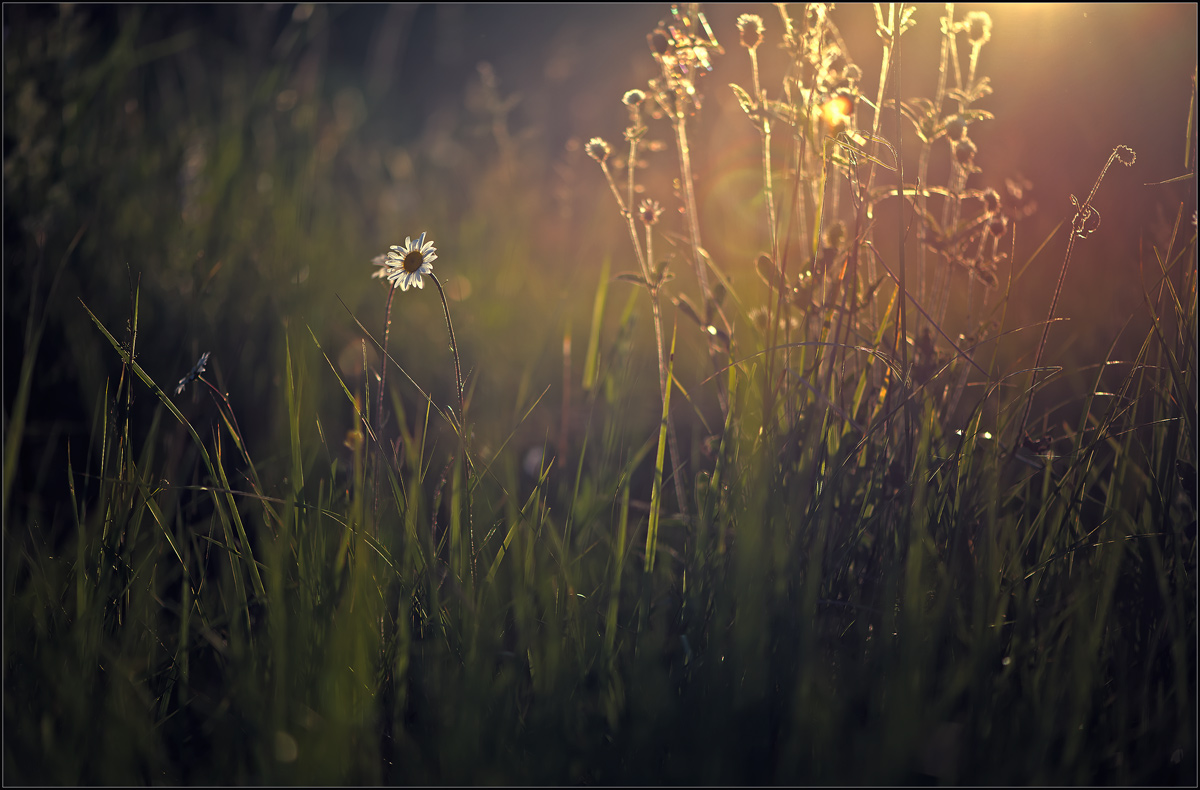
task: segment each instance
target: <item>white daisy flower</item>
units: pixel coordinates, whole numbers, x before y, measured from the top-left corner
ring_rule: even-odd
[[[393,288],[398,286],[402,291],[406,291],[410,285],[423,289],[423,275],[432,275],[432,262],[437,259],[436,249],[432,241],[425,241],[426,233],[422,232],[414,244],[412,237],[407,237],[403,246],[392,246],[386,256],[379,256],[373,260],[374,264],[382,267],[371,276],[389,279]]]

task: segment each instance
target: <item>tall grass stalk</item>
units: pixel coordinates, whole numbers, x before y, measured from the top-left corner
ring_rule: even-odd
[[[1104,176],[1115,161],[1119,161],[1126,166],[1132,166],[1136,160],[1136,152],[1124,145],[1115,148],[1103,167],[1086,199],[1081,204],[1073,194],[1070,200],[1077,210],[1071,222],[1071,231],[1046,320],[1034,357],[1028,396],[1014,438],[1014,449],[1023,441],[1038,381],[1038,375],[1050,328],[1076,240],[1086,238],[1098,229],[1100,222],[1099,213],[1091,204]]]

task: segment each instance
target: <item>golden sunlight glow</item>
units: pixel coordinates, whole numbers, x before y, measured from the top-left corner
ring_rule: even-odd
[[[827,101],[821,108],[821,116],[827,128],[831,134],[836,134],[844,130],[852,125],[853,102],[848,95],[836,95]]]

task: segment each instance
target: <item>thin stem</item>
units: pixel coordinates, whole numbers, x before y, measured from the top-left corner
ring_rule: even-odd
[[[465,471],[469,474],[473,471],[468,451],[468,443],[469,431],[465,406],[464,386],[461,370],[460,358],[444,288],[436,276],[430,271],[429,276],[438,289],[444,311],[454,363],[459,407],[458,415],[461,453]],[[471,485],[467,483],[466,488],[468,524],[471,558],[471,579],[473,588],[476,578],[476,554],[474,541]]]
[[[464,397],[464,387],[461,373],[460,358],[448,306],[448,302],[442,285],[436,276],[430,271],[429,276],[437,288],[442,302],[448,330],[450,345],[453,355],[455,368],[456,384],[459,406],[459,416],[460,428],[464,433],[465,442],[466,419]],[[385,350],[386,348],[386,330],[385,332]]]
[[[700,237],[697,212],[686,129],[686,119],[678,109],[673,118],[673,125],[676,133],[681,172],[681,186],[684,194],[685,208],[687,215],[697,277],[706,308],[711,297],[705,265],[700,252]]]
[[[376,433],[376,460],[373,485],[375,493],[374,498],[374,511],[377,523],[378,517],[379,491],[379,468],[383,458],[382,438],[383,424],[382,418],[388,356],[388,346],[390,331],[390,314],[396,288],[394,284],[389,290],[385,311],[385,328],[383,348],[383,357],[381,361],[380,382],[377,395],[377,407],[375,417],[378,426]]]
[[[600,166],[613,193],[623,217],[626,221],[628,231],[635,250],[635,254],[642,274],[648,285],[650,282],[651,273],[648,262],[644,254],[638,237],[632,209],[632,205],[627,206],[618,189],[616,183],[605,161],[601,161]]]
[[[665,400],[670,383],[667,379],[660,306],[658,299],[658,284],[653,281],[652,236],[650,226],[646,228],[646,247],[644,251],[636,229],[632,207],[634,191],[632,164],[636,158],[637,140],[631,140],[630,151],[630,180],[629,187],[630,203],[627,207],[606,162],[601,160],[600,165],[626,222],[631,241],[651,300],[659,375],[660,399]],[[680,456],[673,421],[668,413],[668,438],[671,455],[679,512],[686,517],[688,512],[686,491],[684,487],[682,460]]]
[[[955,34],[953,30],[954,3],[947,3],[945,16],[942,21],[943,32],[937,86],[933,99],[933,110],[940,118],[941,108],[945,98],[951,48]],[[926,215],[928,199],[925,187],[928,181],[928,169],[932,152],[933,140],[923,140],[919,159],[916,198],[921,215]],[[926,297],[926,264],[927,252],[924,244],[917,244],[917,296],[924,302]]]
[[[1049,331],[1073,250],[1075,240],[1085,238],[1098,227],[1099,213],[1090,205],[1107,171],[1116,160],[1127,166],[1131,166],[1136,160],[1136,153],[1127,146],[1122,145],[1114,149],[1085,200],[1079,204],[1073,194],[1070,199],[1077,207],[1077,211],[1072,221],[1072,226],[1065,255],[1047,317],[1034,359],[1028,396],[1013,444],[1013,455],[1020,446],[1031,410],[1035,390],[1038,383],[1038,375]],[[1128,151],[1129,161],[1125,160],[1121,154]],[[1096,225],[1090,224],[1094,216]]]
[[[904,201],[901,197],[897,204],[898,264],[899,272],[898,285],[901,295],[898,311],[897,341],[900,350],[905,382],[902,386],[908,391],[907,379],[910,375],[906,332],[907,312],[907,271],[905,251]],[[903,128],[901,122],[901,83],[902,79],[901,38],[899,31],[902,6],[897,10],[893,53],[895,73],[893,84],[896,119],[896,153],[898,190],[902,197],[904,188],[902,147],[903,141]],[[907,466],[912,456],[911,417],[910,408],[904,408],[904,462]],[[918,274],[923,286],[923,271],[919,268]]]
[[[763,172],[764,192],[768,216],[768,221],[773,261],[778,261],[778,233],[776,211],[774,201],[771,156],[771,135],[770,120],[764,113],[761,119],[762,125],[760,130],[763,142]],[[757,103],[760,110],[764,108],[766,103],[766,98],[760,84],[757,54],[757,47],[749,49],[752,67],[753,81]]]
[[[770,121],[764,112],[761,116],[760,134],[762,139],[763,159],[763,182],[768,224],[771,254],[771,264],[778,272],[780,256],[776,209],[774,201],[771,154],[771,132]],[[773,411],[773,369],[774,355],[769,355],[764,366],[764,418]],[[766,106],[766,98],[760,83],[757,45],[748,49],[751,61],[753,86],[758,108],[761,112]],[[778,333],[778,316],[773,316],[768,305],[767,316],[768,325],[767,336],[769,346],[773,346]],[[789,350],[784,350],[784,365],[790,364]],[[782,296],[784,285],[781,277],[777,290],[778,294]],[[778,312],[782,313],[783,302],[781,297],[777,302],[779,308]]]
[[[665,402],[671,382],[667,376],[667,366],[657,283],[648,287],[652,308],[652,315],[655,332],[660,389],[660,402]],[[683,461],[679,453],[676,429],[668,408],[667,419],[667,438],[672,461],[674,484],[680,513],[686,518],[688,514],[687,497],[684,485]],[[646,225],[646,257],[652,261],[652,227]]]
[[[884,37],[879,83],[872,123],[872,137],[875,142],[875,149],[877,153],[879,146],[878,142],[886,89],[891,66],[892,42],[888,37]],[[873,157],[868,163],[868,173],[864,190],[864,195],[870,195],[876,174],[876,164]],[[889,20],[893,38],[897,36],[898,21],[896,5],[892,4],[889,8]],[[875,277],[875,269],[873,260],[868,259],[867,279],[872,282]],[[863,204],[865,209],[868,203],[864,199]],[[860,218],[863,211],[859,211]]]
[[[680,160],[681,182],[693,251],[695,268],[703,299],[706,319],[711,307],[715,307],[709,288],[705,262],[701,253],[700,237],[697,208],[693,182],[686,128],[686,120],[677,97],[675,111],[672,116],[672,124],[676,133],[678,151]],[[729,406],[728,397],[723,380],[718,380],[717,393],[723,415],[728,412]],[[719,367],[714,346],[710,340],[709,349],[710,358],[715,369]]]

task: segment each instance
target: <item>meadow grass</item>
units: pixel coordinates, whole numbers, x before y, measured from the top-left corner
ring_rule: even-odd
[[[555,235],[562,205],[530,183],[550,166],[507,125],[512,102],[485,67],[464,129],[484,128],[486,141],[455,166],[432,167],[441,139],[404,151],[370,142],[361,93],[328,79],[321,33],[329,7],[233,11],[272,58],[198,48],[192,34],[166,34],[149,6],[109,16],[113,37],[90,33],[80,10],[4,12],[26,34],[6,45],[4,572],[4,781],[11,783],[303,784],[472,783],[1190,784],[1196,781],[1196,227],[1179,205],[1169,234],[1142,250],[1143,309],[1126,324],[1150,328],[1094,364],[1068,365],[1048,342],[1070,260],[1104,238],[1089,195],[1021,261],[1013,234],[1032,209],[1016,185],[1005,194],[975,186],[973,125],[991,121],[981,63],[993,24],[987,14],[877,6],[882,72],[868,85],[826,6],[793,7],[713,31],[696,6],[674,7],[647,39],[656,77],[624,94],[625,146],[596,139],[572,149],[580,236]],[[741,278],[714,255],[695,183],[706,97],[722,89],[716,56],[750,58],[753,84],[731,88],[761,149],[753,273]],[[425,232],[438,246],[433,289],[386,289],[369,277],[378,251]],[[1028,267],[1069,235],[1045,322],[1014,327],[1006,317]],[[937,24],[944,13],[933,98],[910,100],[905,68],[931,54],[905,49],[912,24]],[[559,283],[528,270],[539,250],[569,258],[599,246],[609,257]],[[758,55],[768,43],[787,55],[776,89]],[[1184,172],[1194,172],[1195,128],[1188,128]]]

